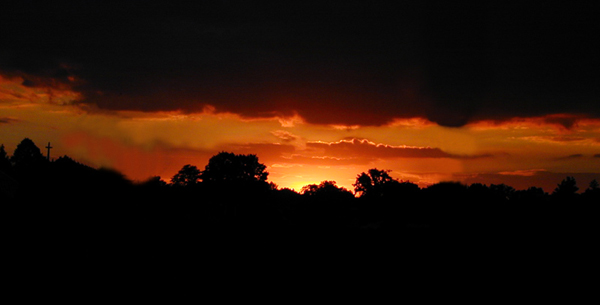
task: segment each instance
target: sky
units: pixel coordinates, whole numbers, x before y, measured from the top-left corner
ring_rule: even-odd
[[[581,189],[600,176],[600,61],[598,54],[600,4],[502,2],[464,1],[324,1],[72,1],[14,1],[5,5],[0,14],[0,141],[10,155],[22,138],[29,137],[41,148],[52,142],[51,157],[66,155],[91,166],[114,168],[136,182],[158,175],[167,182],[183,165],[191,164],[203,169],[210,157],[221,151],[257,155],[270,173],[268,181],[297,190],[305,185],[330,179],[351,190],[357,175],[371,168],[391,170],[391,177],[425,186],[442,181],[494,184],[504,183],[521,190],[535,185],[550,193],[565,176],[575,176]]]

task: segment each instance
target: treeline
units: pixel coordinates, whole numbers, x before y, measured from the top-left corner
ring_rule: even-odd
[[[369,243],[386,240],[421,243],[432,238],[445,241],[455,238],[463,240],[497,240],[501,237],[524,241],[530,238],[550,240],[559,236],[576,236],[589,238],[597,229],[598,205],[600,201],[600,188],[595,180],[581,193],[573,177],[566,177],[551,194],[535,187],[520,191],[506,185],[465,184],[444,181],[421,189],[414,183],[393,179],[387,170],[372,169],[357,176],[353,192],[328,181],[304,186],[300,192],[278,187],[267,181],[268,173],[255,155],[239,155],[223,152],[213,156],[202,171],[193,165],[186,165],[166,183],[158,176],[141,183],[133,183],[118,172],[86,166],[66,156],[50,161],[43,157],[39,149],[30,139],[24,139],[11,156],[0,145],[1,200],[6,215],[23,232],[53,246],[77,244],[98,251],[106,251],[108,245],[131,249],[139,247],[171,247],[190,250],[205,244],[229,242],[309,243],[320,242],[325,245],[361,240]]]
[[[573,177],[567,177],[557,185],[556,189],[550,194],[537,187],[533,186],[525,190],[516,190],[512,187],[504,184],[494,185],[473,184],[469,186],[451,182],[438,183],[423,189],[408,181],[399,181],[391,177],[388,170],[371,169],[366,173],[360,173],[356,178],[353,191],[338,187],[335,181],[324,181],[319,184],[306,185],[298,192],[288,189],[281,189],[273,183],[267,182],[268,173],[265,165],[260,163],[256,155],[238,155],[226,152],[219,153],[210,159],[204,170],[190,164],[186,165],[166,183],[160,176],[152,177],[141,183],[133,183],[116,171],[105,169],[96,169],[80,163],[67,156],[62,156],[52,161],[45,158],[38,147],[27,137],[16,148],[11,157],[5,150],[4,145],[0,145],[0,199],[7,200],[11,198],[23,201],[44,191],[48,195],[58,191],[61,195],[46,198],[66,198],[70,196],[78,196],[82,193],[98,191],[99,195],[136,188],[146,191],[170,189],[174,192],[189,193],[193,189],[199,195],[215,188],[226,187],[230,193],[244,194],[260,190],[299,195],[305,198],[337,200],[343,198],[350,201],[357,197],[361,200],[380,201],[416,199],[417,195],[440,191],[453,192],[447,198],[463,201],[474,196],[483,201],[517,201],[554,202],[560,201],[577,202],[588,201],[593,202],[599,197],[600,185],[596,180],[591,181],[586,189],[581,191]],[[448,185],[453,185],[455,190],[448,189]],[[237,186],[243,189],[236,190]]]

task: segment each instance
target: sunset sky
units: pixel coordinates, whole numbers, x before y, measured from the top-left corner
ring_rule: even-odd
[[[518,189],[539,186],[549,193],[565,176],[574,176],[582,190],[594,179],[600,180],[600,102],[599,3],[579,6],[566,1],[563,6],[524,2],[442,1],[394,1],[389,5],[370,1],[229,1],[49,1],[45,2],[13,1],[0,10],[0,141],[10,155],[22,138],[29,137],[41,148],[52,142],[52,157],[66,155],[91,166],[113,168],[138,182],[157,175],[168,181],[183,165],[191,164],[203,169],[210,157],[221,151],[257,155],[270,173],[268,181],[298,190],[304,185],[331,179],[350,190],[357,175],[371,168],[388,169],[394,178],[412,181],[423,187],[441,181],[460,181],[464,183],[508,184]]]

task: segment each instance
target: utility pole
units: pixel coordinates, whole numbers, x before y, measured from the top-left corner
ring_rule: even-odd
[[[48,146],[44,148],[47,148],[47,160],[50,161],[50,149],[54,148],[52,146],[51,148],[50,142],[48,142]]]

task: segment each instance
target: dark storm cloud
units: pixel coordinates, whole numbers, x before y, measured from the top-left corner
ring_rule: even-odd
[[[595,7],[567,3],[563,6],[535,5],[481,4],[477,1],[448,2],[422,1],[414,3],[396,1],[392,4],[377,4],[365,1],[204,1],[193,2],[161,1],[132,2],[118,1],[70,1],[40,3],[15,1],[4,6],[0,16],[0,73],[21,76],[27,86],[68,86],[84,94],[83,103],[93,103],[104,109],[201,111],[208,103],[220,111],[229,111],[250,117],[298,113],[312,123],[379,125],[398,117],[422,116],[445,126],[460,126],[477,119],[503,119],[515,116],[533,116],[556,113],[574,113],[600,117],[597,101],[599,87]]]

